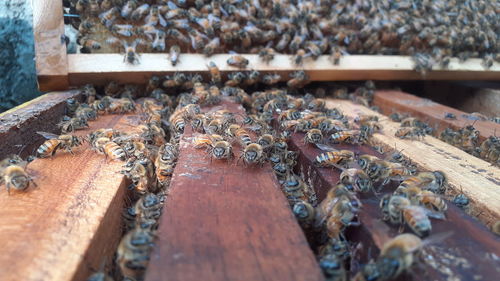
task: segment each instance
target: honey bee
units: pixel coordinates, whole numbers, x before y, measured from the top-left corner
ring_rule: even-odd
[[[130,0],[123,5],[121,10],[120,13],[121,16],[126,19],[129,19],[133,12],[137,7],[138,3],[136,2],[138,1]]]
[[[259,52],[258,54],[260,59],[266,63],[267,64],[274,59],[275,54],[275,50],[272,48],[262,48]]]
[[[257,141],[257,144],[261,145],[264,150],[265,150],[272,147],[274,144],[274,137],[270,134],[264,134],[260,136]]]
[[[234,87],[238,86],[245,78],[246,77],[244,73],[240,72],[234,72],[229,74],[228,75],[228,79],[225,84],[225,86]]]
[[[291,60],[294,65],[299,66],[303,65],[303,63],[305,59],[307,56],[305,50],[301,49],[300,49],[296,51],[295,55],[291,57]]]
[[[47,139],[37,150],[37,156],[41,158],[46,158],[54,155],[58,149],[64,149],[72,154],[74,154],[71,148],[76,147],[82,144],[82,139],[75,136],[69,135],[57,135],[45,132],[36,132],[41,135]]]
[[[213,55],[220,47],[220,40],[217,36],[216,38],[214,38],[206,44],[204,48],[203,47],[203,52],[207,57]]]
[[[167,25],[167,23],[159,11],[159,7],[157,5],[153,5],[149,10],[149,13],[145,19],[145,22],[146,24],[155,26],[159,24],[164,27],[168,26]]]
[[[329,140],[334,143],[338,143],[357,144],[363,144],[365,141],[360,130],[347,130],[343,131],[340,131],[335,133],[331,135],[330,136]]]
[[[228,65],[240,68],[246,68],[249,63],[249,60],[240,55],[232,55],[227,61],[227,63]]]
[[[111,31],[116,34],[119,35],[127,37],[133,36],[134,34],[134,28],[132,25],[128,24],[113,24],[111,27]]]
[[[207,67],[208,67],[211,78],[212,83],[216,84],[217,85],[221,83],[221,76],[220,71],[216,64],[212,61],[210,61]]]
[[[345,167],[350,163],[354,161],[354,152],[347,150],[341,150],[339,151],[332,151],[324,153],[319,154],[315,159],[314,164],[320,167],[336,167],[341,166]]]
[[[195,148],[207,148],[213,145],[214,141],[215,138],[217,140],[215,141],[220,141],[224,139],[222,137],[218,138],[214,137],[214,135],[213,135],[203,134],[204,135],[199,135],[194,138],[193,143]],[[218,136],[219,135],[215,135],[216,136]]]
[[[120,242],[116,254],[116,262],[123,276],[131,280],[140,280],[144,274],[146,268],[149,261],[149,256],[154,238],[153,232],[149,229],[145,229],[136,227],[125,235]]]
[[[295,203],[293,206],[292,210],[296,218],[303,229],[309,229],[313,226],[315,217],[315,210],[313,206],[309,203],[301,200],[301,201]]]
[[[247,165],[256,164],[263,164],[265,160],[265,155],[262,146],[256,143],[250,143],[244,148],[240,157],[241,158],[243,158],[243,162]]]
[[[381,200],[380,204],[383,214],[383,219],[389,221],[394,224],[401,224],[406,223],[412,230],[414,232],[421,237],[429,235],[432,229],[431,223],[424,208],[418,206],[412,205],[408,199],[404,197],[393,195],[394,196],[386,195]]]
[[[329,255],[322,256],[319,260],[319,265],[323,273],[327,280],[332,281],[347,281],[347,274],[346,270],[344,266],[344,262],[337,256],[333,254],[327,254]]]
[[[179,59],[181,51],[180,47],[177,45],[172,45],[169,50],[169,58],[172,65],[172,66],[176,66],[176,65],[179,61]]]
[[[73,117],[75,118],[63,118],[63,122],[62,120],[58,125],[61,129],[62,133],[67,134],[65,133],[70,133],[76,130],[79,130],[88,127],[87,119],[79,118]]]
[[[341,57],[342,59],[343,53],[342,49],[338,46],[332,46],[330,50],[330,59],[334,65],[338,65],[340,62]]]
[[[219,160],[224,160],[222,159],[230,160],[234,157],[232,149],[232,145],[228,142],[223,140],[219,141],[217,141],[213,143],[213,144],[209,149],[209,153],[210,151],[211,158],[214,157]]]
[[[419,139],[425,137],[425,133],[423,129],[416,127],[404,127],[400,128],[396,131],[395,136],[402,139]]]
[[[368,176],[363,170],[354,168],[350,168],[342,171],[340,175],[340,183],[344,184],[345,185],[351,185],[354,189],[355,191],[366,192],[367,192],[373,189],[372,182],[370,178]]]
[[[92,39],[85,37],[81,37],[79,41],[80,45],[85,48],[88,49],[98,50],[101,48],[101,44],[98,42]]]
[[[90,107],[83,106],[79,106],[75,112],[75,118],[81,119],[92,120],[96,120],[97,118],[97,112],[93,109]]]
[[[122,98],[113,100],[109,106],[106,111],[109,113],[118,114],[122,114],[133,111],[136,109],[134,101],[128,98]]]
[[[162,186],[166,186],[171,178],[173,174],[175,166],[175,161],[177,158],[177,151],[168,152],[168,150],[163,150],[163,152],[159,153],[155,161],[156,173],[155,173],[158,181]]]
[[[133,65],[135,64],[139,64],[140,63],[139,56],[136,52],[136,49],[138,42],[136,39],[132,44],[129,45],[129,43],[125,41],[123,41],[123,47],[125,51],[125,55],[123,61]]]
[[[174,131],[178,134],[182,134],[183,133],[185,128],[185,123],[186,125],[184,118],[180,115],[174,115],[170,120],[170,122],[173,126]]]
[[[145,17],[145,16],[149,14],[150,6],[149,4],[145,3],[135,9],[131,14],[130,18],[135,21],[138,21]]]
[[[152,193],[146,193],[137,201],[133,208],[134,209],[135,219],[140,225],[142,221],[148,222],[153,221],[157,221],[161,214],[162,205],[159,196]]]
[[[166,48],[165,37],[166,35],[164,31],[158,30],[155,32],[155,36],[154,40],[151,45],[152,49],[158,51],[164,51]]]
[[[297,71],[290,74],[291,79],[287,82],[287,86],[291,88],[301,88],[306,85],[309,81],[309,78],[307,74],[302,70],[298,71]]]
[[[22,160],[19,156],[16,155],[3,160],[0,163],[0,184],[5,183],[8,194],[10,195],[10,189],[12,186],[15,190],[22,191],[27,190],[31,181],[36,187],[36,184],[26,171],[27,162]]]
[[[260,73],[259,71],[253,70],[245,76],[244,83],[242,83],[246,86],[250,86],[253,85],[259,81]]]
[[[331,239],[340,240],[341,237],[343,237],[343,231],[347,226],[354,225],[359,225],[359,223],[353,221],[357,216],[360,207],[358,199],[351,200],[348,196],[341,196],[334,204],[327,216],[326,226],[328,237]]]
[[[416,175],[411,177],[406,178],[400,185],[404,188],[406,187],[417,186],[423,190],[427,190],[431,191],[435,193],[444,193],[446,189],[446,184],[445,186],[446,179],[444,173],[440,171],[436,171],[432,172],[420,172]]]
[[[304,143],[308,143],[313,144],[321,143],[323,140],[323,136],[321,130],[317,129],[310,129],[305,135],[304,139]]]
[[[118,16],[120,11],[119,10],[117,7],[114,7],[104,12],[99,15],[99,18],[102,24],[107,27],[111,27],[113,23]]]
[[[104,137],[98,137],[92,144],[93,149],[97,150],[100,153],[105,154],[105,156],[110,158],[114,160],[125,160],[127,156],[125,152],[119,145],[112,141],[108,138]]]

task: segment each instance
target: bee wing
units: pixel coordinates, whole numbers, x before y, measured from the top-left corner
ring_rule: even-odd
[[[161,26],[165,27],[167,26],[167,22],[166,21],[161,14],[158,15],[159,19],[159,22]]]
[[[55,134],[46,132],[38,131],[37,132],[38,134],[43,136],[44,138],[49,139],[57,139],[59,136]]]
[[[444,220],[446,219],[445,214],[441,212],[437,212],[426,208],[423,208],[426,215],[431,218],[437,219]]]
[[[319,143],[315,143],[316,147],[323,151],[331,152],[338,151],[338,150],[326,144]]]

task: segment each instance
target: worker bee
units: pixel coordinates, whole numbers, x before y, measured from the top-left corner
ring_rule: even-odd
[[[262,146],[256,143],[250,143],[244,148],[240,157],[241,158],[243,158],[243,162],[247,165],[256,164],[263,164],[265,160],[265,154],[264,154]]]
[[[208,65],[208,67],[211,78],[212,83],[216,84],[220,84],[221,80],[221,76],[220,71],[216,64],[212,61],[210,61]]]
[[[138,42],[136,39],[132,44],[129,45],[129,43],[125,41],[123,41],[123,47],[125,51],[125,55],[123,61],[133,65],[136,64],[140,63],[139,56],[136,52],[136,49]]]
[[[98,42],[94,40],[87,37],[83,37],[79,39],[79,44],[84,48],[90,50],[88,49],[98,50],[101,48],[101,44]]]
[[[169,50],[169,58],[172,65],[172,66],[176,66],[176,65],[179,61],[179,59],[181,51],[180,47],[177,45],[172,45]]]
[[[258,54],[260,59],[266,63],[267,64],[269,64],[270,61],[274,59],[275,54],[275,50],[272,48],[262,48],[259,52]]]
[[[203,49],[203,53],[207,56],[209,56],[213,55],[220,46],[220,40],[217,36],[207,43]]]
[[[302,65],[304,61],[307,56],[305,50],[301,49],[300,49],[296,51],[295,55],[291,57],[291,60],[293,64],[297,66],[301,66]]]
[[[264,134],[260,136],[257,141],[257,144],[261,145],[261,147],[265,150],[272,147],[274,144],[274,137],[270,134]]]
[[[425,133],[423,129],[416,127],[404,127],[400,128],[396,131],[395,136],[402,139],[415,139],[415,138],[419,139],[425,137]]]
[[[122,98],[118,99],[113,99],[112,101],[106,110],[108,113],[117,114],[122,114],[127,113],[133,111],[135,111],[136,107],[135,106],[135,102],[129,98]]]
[[[225,159],[230,160],[234,157],[232,149],[232,145],[229,142],[222,140],[213,143],[213,145],[209,148],[209,152],[211,156],[211,158],[214,157],[219,160]]]
[[[101,23],[108,28],[112,26],[113,22],[115,21],[118,16],[120,11],[119,10],[117,7],[114,7],[100,14],[99,17]]]
[[[347,150],[341,150],[339,151],[331,151],[324,153],[319,154],[315,159],[314,164],[320,167],[339,167],[337,166],[346,167],[350,163],[354,161],[354,152]]]
[[[116,262],[123,276],[131,280],[140,280],[144,274],[146,268],[149,261],[149,256],[154,238],[153,233],[150,229],[145,229],[137,227],[125,234],[125,235],[120,242],[116,254]]]
[[[160,200],[159,196],[152,193],[147,193],[140,197],[140,199],[135,203],[134,208],[135,219],[140,225],[142,221],[148,222],[153,221],[157,221],[161,214],[162,204]]]
[[[62,133],[67,134],[65,133],[70,133],[76,130],[79,130],[88,127],[87,119],[74,117],[75,118],[63,118],[63,119],[58,125],[61,129]]]
[[[291,88],[300,88],[302,87],[309,82],[309,78],[307,74],[302,70],[298,71],[297,71],[290,74],[291,79],[287,82],[287,86]]]
[[[19,156],[15,155],[5,159],[0,162],[0,184],[5,183],[8,194],[10,194],[10,189],[12,186],[15,190],[22,191],[27,190],[31,181],[36,187],[36,184],[26,171],[27,162],[22,160]]]
[[[68,135],[57,135],[45,132],[36,132],[41,135],[47,139],[37,150],[38,157],[43,158],[53,156],[58,149],[64,149],[72,154],[74,153],[71,148],[76,147],[82,144],[82,139],[76,136]]]
[[[330,135],[329,140],[333,143],[337,143],[358,144],[363,144],[365,141],[360,130],[343,130],[345,131],[340,131]]]
[[[243,83],[245,86],[249,86],[253,85],[259,81],[260,73],[260,72],[259,72],[255,70],[252,71],[246,75]]]
[[[381,200],[380,204],[383,214],[383,219],[389,221],[394,224],[401,224],[406,223],[412,230],[414,232],[421,237],[429,235],[432,228],[431,223],[424,208],[418,206],[412,205],[408,199],[404,197],[393,195],[394,196],[386,195]]]
[[[175,165],[175,160],[176,159],[172,160],[168,157],[168,154],[163,153],[158,155],[155,161],[155,165],[156,169],[155,172],[158,183],[163,186],[168,186],[171,178],[173,176]]]
[[[265,76],[264,74],[261,80],[264,84],[268,85],[272,85],[278,83],[281,79],[281,75],[277,74],[266,74]]]
[[[337,256],[333,254],[323,255],[319,260],[319,265],[323,273],[327,280],[338,281],[344,281],[348,280],[347,277],[347,273],[344,265],[344,261]]]
[[[305,135],[304,139],[304,143],[308,143],[313,144],[321,143],[323,140],[323,136],[321,130],[317,129],[310,129]]]
[[[246,68],[249,63],[249,60],[240,55],[232,55],[227,61],[227,63],[228,65],[240,68]]]
[[[244,73],[240,72],[233,72],[228,74],[228,79],[225,84],[225,86],[234,87],[238,86],[244,80],[246,76]]]
[[[444,114],[444,118],[450,120],[456,120],[456,115],[452,113],[448,112],[445,112]]]
[[[93,149],[94,149],[100,153],[105,154],[105,156],[110,158],[114,160],[125,160],[127,156],[124,150],[116,143],[105,137],[98,137],[92,144]]]
[[[444,173],[440,171],[435,171],[433,172],[420,172],[416,175],[411,177],[406,178],[405,180],[401,182],[400,186],[404,187],[417,186],[423,190],[427,190],[431,191],[435,193],[444,193],[446,190],[446,184],[445,186],[446,179]]]
[[[120,13],[121,17],[127,19],[129,19],[133,12],[137,7],[138,3],[136,2],[138,1],[130,0],[123,5],[121,10]]]
[[[338,65],[343,55],[343,53],[342,49],[338,46],[332,46],[330,50],[330,59],[334,65]]]
[[[301,200],[302,201],[296,202],[293,206],[292,211],[294,214],[299,223],[304,230],[309,229],[313,226],[315,217],[315,210],[313,206],[309,203]]]
[[[368,176],[363,170],[354,168],[350,168],[342,171],[340,175],[340,183],[344,184],[345,185],[351,185],[354,189],[355,191],[366,192],[367,192],[373,189],[372,182],[370,178]]]
[[[326,225],[327,234],[330,239],[340,240],[340,238],[344,238],[343,236],[343,232],[346,227],[352,225],[359,225],[359,222],[355,222],[354,220],[357,216],[358,213],[361,206],[357,198],[353,200],[346,196],[341,196],[336,200],[327,216]]]
[[[152,46],[153,50],[160,51],[164,51],[166,48],[165,36],[166,36],[165,32],[160,30],[157,30],[155,33],[155,37],[152,43],[151,44],[151,48]]]

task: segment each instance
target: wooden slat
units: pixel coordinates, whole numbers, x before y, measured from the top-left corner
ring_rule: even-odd
[[[35,41],[36,65],[39,89],[42,91],[47,91],[66,90],[68,87],[68,69],[66,49],[64,38],[64,26],[62,1],[52,0],[32,0],[33,14],[33,25]]]
[[[296,221],[272,171],[268,163],[262,167],[246,167],[242,164],[230,163],[215,160],[211,161],[205,151],[192,147],[192,129],[187,127],[180,144],[181,150],[160,224],[156,246],[153,251],[146,277],[147,281],[160,280],[176,281],[205,280],[324,280],[319,268],[303,234]],[[222,107],[235,112],[244,113],[242,107],[226,103]]]
[[[427,123],[436,129],[438,133],[449,127],[456,130],[471,124],[480,132],[480,139],[481,141],[500,131],[500,124],[489,121],[474,121],[463,117],[467,113],[432,101],[428,99],[424,99],[413,95],[397,91],[385,90],[387,91],[376,91],[375,94],[373,104],[381,109],[383,114],[388,115],[396,112],[401,113],[408,113],[412,116],[418,118]],[[456,120],[445,119],[444,117],[447,112],[456,114]]]
[[[2,247],[0,274],[2,280],[85,280],[92,271],[99,270],[103,264],[110,265],[122,232],[121,212],[124,206],[124,194],[128,182],[119,172],[124,162],[106,160],[104,156],[90,150],[89,143],[74,149],[75,155],[59,151],[52,159],[37,159],[28,165],[27,170],[38,186],[31,185],[25,192],[13,191],[8,195],[3,184],[0,191],[0,204],[3,209],[0,215],[0,243]],[[99,117],[98,121],[91,121],[89,130],[78,131],[78,135],[88,134],[92,130],[100,128],[113,128],[127,132],[134,132],[133,128],[140,122],[138,115],[109,115]]]
[[[452,231],[455,235],[434,245],[433,248],[429,248],[427,253],[435,258],[437,263],[442,263],[441,259],[436,257],[445,254],[457,258],[463,258],[474,267],[464,270],[461,264],[442,265],[441,271],[435,269],[427,263],[418,263],[418,274],[406,273],[397,280],[444,280],[451,275],[459,280],[470,280],[477,276],[481,276],[483,280],[495,279],[498,273],[495,268],[498,264],[484,253],[491,253],[500,254],[500,238],[496,237],[482,224],[466,214],[457,207],[449,203],[449,208],[446,213],[447,219],[443,221],[437,220],[432,221],[433,233],[442,233]],[[381,220],[381,212],[379,206],[379,199],[370,192],[363,194],[359,194],[362,204],[359,218],[361,226],[348,228],[346,236],[354,244],[362,242],[362,246],[358,253],[361,260],[357,262],[365,263],[371,258],[376,257],[386,241],[399,234],[398,227],[392,227]],[[303,143],[304,134],[297,133],[292,136],[289,144],[291,149],[299,152],[299,164],[302,171],[314,170],[313,182],[319,200],[324,199],[328,190],[338,183],[341,170],[336,169],[315,167],[313,163],[316,156],[322,151],[313,146]],[[369,146],[339,145],[331,145],[337,149],[347,149],[360,154],[368,154],[383,158],[384,157]],[[393,185],[385,188],[381,193],[390,193],[397,187]],[[449,275],[443,274],[443,272],[449,273]]]
[[[500,65],[496,63],[491,69],[485,70],[481,65],[481,59],[472,59],[460,64],[457,59],[452,59],[449,68],[445,70],[437,69],[423,76],[413,70],[413,62],[410,57],[396,56],[381,56],[353,55],[342,58],[339,65],[334,66],[325,54],[315,61],[306,61],[301,67],[292,64],[290,55],[278,55],[268,64],[263,63],[256,55],[245,54],[244,56],[250,61],[247,69],[253,69],[263,72],[274,72],[282,74],[283,79],[288,79],[288,72],[298,70],[306,70],[312,81],[365,80],[369,79],[376,80],[419,80],[423,79],[442,80],[478,79],[485,80],[491,79],[493,80],[500,79]],[[68,72],[71,85],[80,85],[88,83],[102,84],[111,81],[141,83],[146,82],[151,75],[160,75],[178,72],[202,72],[207,70],[206,66],[208,62],[213,61],[218,65],[222,72],[236,71],[239,69],[227,65],[226,60],[231,56],[226,54],[220,54],[209,57],[199,54],[181,54],[180,63],[173,67],[170,63],[166,54],[142,54],[140,58],[140,64],[132,65],[124,63],[123,55],[117,54],[69,54],[68,59]]]
[[[3,145],[0,146],[0,160],[10,154],[16,154],[21,151],[21,147],[14,145],[23,145],[21,156],[25,157],[30,154],[32,154],[43,138],[35,132],[42,131],[57,133],[59,128],[56,125],[60,120],[65,111],[65,101],[70,98],[78,98],[81,92],[76,91],[56,92],[49,93],[32,100],[0,114],[0,139]]]
[[[480,220],[487,224],[491,224],[500,218],[500,169],[459,149],[430,136],[426,136],[423,140],[402,140],[394,136],[395,133],[399,127],[399,123],[392,122],[387,118],[363,106],[344,100],[328,100],[326,104],[330,107],[336,107],[340,109],[347,115],[353,117],[359,114],[374,114],[380,117],[380,123],[383,127],[382,133],[373,134],[373,141],[379,145],[386,147],[386,149],[395,149],[402,150],[402,154],[410,158],[413,162],[424,170],[439,170],[445,173],[448,182],[450,194],[457,194],[463,192],[471,200],[475,210],[473,213],[477,215]]]

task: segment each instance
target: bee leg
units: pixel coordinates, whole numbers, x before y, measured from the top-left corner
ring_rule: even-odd
[[[403,233],[404,229],[404,224],[400,224],[399,229],[398,227],[398,232],[401,233]]]
[[[32,182],[35,187],[39,187],[38,186],[34,180],[33,181],[33,177],[32,179],[30,176],[29,181]]]
[[[10,194],[10,182],[7,182],[6,184],[6,188],[9,196]]]

